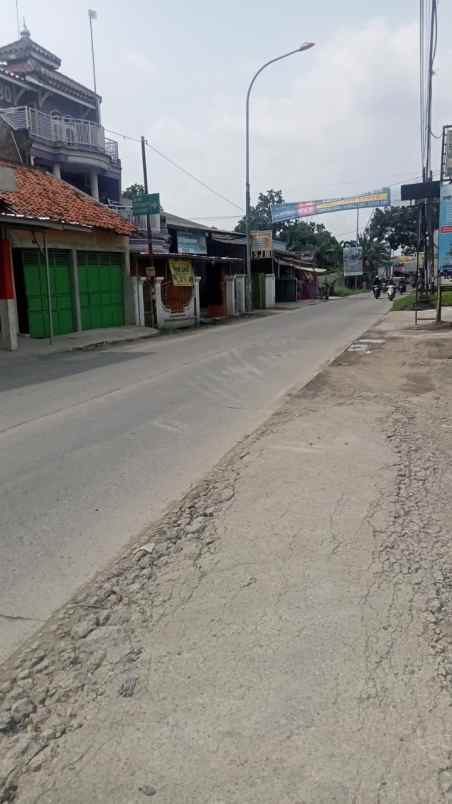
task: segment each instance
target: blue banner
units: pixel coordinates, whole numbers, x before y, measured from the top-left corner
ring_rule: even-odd
[[[271,207],[272,221],[274,223],[303,218],[330,212],[353,210],[359,208],[370,208],[390,206],[391,201],[390,194],[390,188],[384,188],[380,190],[353,196],[322,200],[298,202],[292,202],[276,205]]]
[[[438,273],[440,281],[442,285],[452,285],[452,184],[442,184],[440,191],[440,214],[438,244]]]

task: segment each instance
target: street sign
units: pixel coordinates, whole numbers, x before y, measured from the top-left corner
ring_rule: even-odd
[[[153,193],[151,194],[143,194],[134,199],[132,203],[132,211],[134,215],[140,215],[151,214],[149,215],[159,214],[160,210],[160,197],[159,193]]]

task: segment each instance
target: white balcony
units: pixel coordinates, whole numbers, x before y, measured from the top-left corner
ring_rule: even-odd
[[[24,106],[0,109],[0,114],[7,123],[16,131],[27,130],[32,137],[56,146],[60,145],[70,148],[93,151],[104,154],[110,158],[112,162],[119,162],[118,144],[114,141],[106,138],[103,127],[90,121],[65,116],[49,115],[31,107]]]

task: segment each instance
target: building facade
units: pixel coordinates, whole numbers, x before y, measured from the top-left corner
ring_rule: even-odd
[[[8,164],[0,162],[0,346],[9,349],[17,348],[19,334],[37,338],[45,338],[79,331],[120,326],[136,322],[134,285],[130,274],[129,235],[135,231],[123,218],[70,185],[35,167]]]
[[[101,98],[90,89],[60,72],[61,59],[32,40],[29,32],[25,27],[19,40],[0,48],[0,123],[11,131],[16,146],[26,164],[45,169],[102,202],[119,202],[121,194],[121,167],[117,143],[107,138],[100,121]],[[0,151],[0,157],[9,159],[10,155]]]

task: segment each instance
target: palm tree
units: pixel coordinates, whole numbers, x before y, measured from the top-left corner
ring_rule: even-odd
[[[390,262],[390,256],[387,245],[380,240],[370,237],[365,231],[359,238],[359,244],[362,248],[363,260],[363,270],[369,286],[372,284],[380,268],[385,268],[389,266]]]

